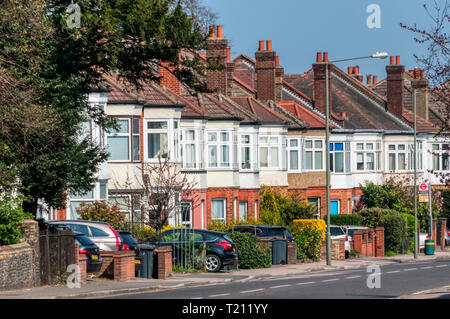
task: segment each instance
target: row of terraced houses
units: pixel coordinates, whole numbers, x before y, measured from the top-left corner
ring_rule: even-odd
[[[97,142],[107,147],[110,154],[109,160],[100,167],[97,182],[90,193],[68,196],[66,209],[43,211],[44,217],[51,219],[77,219],[76,209],[82,202],[91,203],[97,200],[127,201],[133,203],[124,210],[129,221],[140,221],[139,199],[131,188],[121,189],[127,177],[135,175],[142,162],[150,163],[158,161],[158,156],[168,151],[171,160],[180,165],[182,173],[196,181],[196,197],[181,199],[180,205],[183,216],[175,218],[192,227],[205,229],[213,219],[228,222],[238,219],[258,218],[261,185],[275,186],[288,192],[299,192],[304,199],[318,207],[317,219],[326,215],[325,130],[325,66],[328,61],[328,52],[317,53],[311,69],[302,74],[286,74],[270,41],[260,41],[254,59],[242,54],[231,60],[228,40],[223,36],[222,27],[218,26],[210,35],[207,52],[195,52],[187,50],[181,54],[196,55],[205,61],[211,58],[219,58],[226,68],[207,72],[206,84],[214,93],[193,93],[164,68],[160,69],[161,83],[146,83],[141,91],[131,90],[115,77],[104,77],[108,88],[91,92],[89,102],[104,110],[108,115],[117,119],[121,129],[109,134],[103,132],[93,123],[87,123],[86,129]],[[419,181],[430,180],[433,187],[442,187],[440,180],[431,171],[444,172],[449,170],[448,152],[450,140],[434,135],[443,124],[442,107],[433,98],[423,71],[417,69],[407,70],[400,62],[400,57],[392,56],[386,64],[386,79],[361,75],[357,66],[351,66],[345,71],[330,63],[329,83],[330,87],[330,201],[331,214],[351,214],[361,195],[360,184],[369,181],[380,183],[393,175],[412,174],[413,168],[413,90],[417,88],[417,116],[418,165]]]

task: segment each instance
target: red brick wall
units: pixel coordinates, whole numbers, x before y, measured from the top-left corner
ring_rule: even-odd
[[[227,81],[227,71],[225,65],[226,60],[228,43],[227,39],[222,38],[220,39],[214,38],[216,39],[208,39],[207,42],[206,58],[209,60],[213,60],[218,59],[219,63],[225,67],[221,70],[207,70],[207,88],[211,90],[217,90],[227,96],[227,90],[228,86]]]
[[[176,94],[181,94],[181,84],[179,80],[171,73],[175,70],[174,66],[166,62],[161,62],[162,66],[160,66],[160,74],[161,78],[160,80],[160,84]]]
[[[277,101],[276,86],[276,52],[272,51],[258,51],[255,53],[256,65],[256,80],[257,98],[261,100],[270,100]]]
[[[325,80],[326,64],[324,63],[314,63],[313,66],[314,78],[313,95],[314,103],[314,107],[323,114],[327,113],[326,112],[326,98],[325,100],[326,92],[326,84]],[[329,65],[329,80],[330,78],[329,85],[329,96],[330,114],[332,110],[332,96],[331,75],[332,65]]]
[[[393,64],[386,66],[387,80],[387,89],[388,111],[401,118],[402,114],[404,105],[404,97],[403,93],[404,87],[404,79],[403,75],[405,71],[405,66],[398,64]]]
[[[160,247],[156,250],[157,258],[156,256],[157,262],[157,279],[167,279],[172,273],[172,248],[169,246],[165,247]]]

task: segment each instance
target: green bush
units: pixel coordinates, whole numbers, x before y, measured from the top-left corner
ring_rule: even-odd
[[[441,217],[450,219],[450,189],[440,189],[441,195],[443,199],[443,204],[441,212]]]
[[[22,204],[23,198],[16,198],[7,193],[0,195],[0,245],[8,245],[15,244],[19,243],[22,235],[20,227],[22,222],[26,219],[31,219],[35,218],[30,214],[23,211]]]
[[[393,214],[388,214],[382,217],[381,226],[383,226],[385,230],[385,250],[403,254],[407,253],[409,244],[408,234],[407,229],[407,224],[405,218],[398,213],[391,213]]]
[[[358,226],[362,225],[363,221],[363,217],[361,215],[353,214],[352,215],[346,214],[341,214],[339,215],[330,215],[330,224],[333,225],[353,225]],[[324,217],[325,223],[327,220],[327,215],[325,215]]]
[[[382,217],[391,214],[398,214],[398,212],[394,210],[388,209],[384,209],[376,207],[372,208],[368,208],[362,209],[359,213],[362,219],[362,225],[370,228],[374,228],[378,226],[381,226]]]
[[[407,226],[407,230],[409,241],[409,247],[408,249],[411,253],[414,249],[414,228],[415,230],[414,223],[414,216],[410,214],[406,213],[402,213],[401,216],[406,220]]]
[[[272,258],[270,248],[262,249],[259,242],[258,237],[252,234],[248,233],[232,232],[234,233],[228,232],[228,236],[234,241],[237,246],[238,250],[238,267],[243,269],[266,268],[271,267]]]
[[[306,227],[301,230],[295,230],[292,234],[294,237],[297,244],[297,258],[303,261],[310,260],[318,261],[321,256],[322,236],[322,232],[315,228],[310,227]]]
[[[269,187],[262,187],[260,193],[261,193],[260,198],[260,209],[259,218],[264,224],[273,225],[282,225],[282,221],[280,213],[274,191]]]

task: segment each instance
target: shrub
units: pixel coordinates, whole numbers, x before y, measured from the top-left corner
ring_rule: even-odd
[[[401,214],[406,221],[407,225],[407,230],[409,241],[409,251],[413,251],[414,249],[414,228],[415,230],[414,223],[414,216],[410,214],[406,213],[403,213]]]
[[[385,216],[389,214],[397,214],[399,213],[395,211],[390,209],[384,209],[376,207],[374,208],[368,208],[362,209],[359,213],[359,214],[362,218],[362,225],[363,225],[370,228],[374,228],[378,226],[381,226],[381,221],[383,216]]]
[[[213,221],[208,225],[207,229],[209,230],[221,232],[226,232],[231,226],[224,223],[225,222],[217,221]]]
[[[407,229],[407,224],[405,218],[398,213],[392,213],[386,215],[382,217],[381,226],[383,226],[385,230],[385,250],[403,254],[407,252],[409,243]]]
[[[314,227],[310,224],[300,229],[296,228],[292,235],[293,235],[297,244],[297,258],[303,261],[311,259],[317,261],[320,259],[323,236],[322,231]]]
[[[24,199],[20,197],[16,198],[6,193],[1,195],[0,200],[0,245],[8,245],[15,244],[19,243],[22,235],[20,227],[22,222],[26,219],[31,219],[35,218],[30,214],[25,212],[24,211],[21,205],[23,200]]]
[[[282,196],[281,194],[275,193],[275,197],[280,214],[283,225],[288,225],[292,224],[293,220],[298,219],[311,219],[317,212],[317,208],[306,201],[301,199],[300,195],[297,192],[289,196]]]
[[[354,225],[358,226],[362,225],[363,221],[363,217],[361,215],[353,214],[352,215],[346,214],[340,214],[338,215],[330,215],[330,224],[335,225]],[[327,216],[326,214],[323,219],[326,223],[327,220]]]
[[[245,233],[235,232],[234,233],[228,232],[228,236],[234,241],[237,246],[238,250],[238,264],[239,268],[246,269],[263,268],[267,268],[271,267],[271,262],[272,258],[270,248],[262,249],[259,242],[258,237],[254,235],[249,233]]]
[[[280,214],[274,192],[270,187],[261,187],[260,211],[259,218],[264,224],[271,225],[282,225],[281,215]]]
[[[150,226],[146,226],[141,224],[130,224],[125,227],[125,228],[130,231],[138,243],[147,243],[145,242],[155,243],[159,241],[160,239],[160,233],[167,230],[175,228],[173,227],[168,225],[164,226],[161,230],[161,232],[157,232],[155,229]]]
[[[120,230],[125,227],[125,219],[118,206],[116,205],[110,206],[106,203],[101,201],[95,201],[94,204],[89,204],[81,203],[80,207],[77,210],[77,212],[83,220],[100,221],[106,222],[111,225],[114,229]]]
[[[222,232],[226,232],[229,230],[234,226],[241,225],[264,225],[265,223],[260,220],[248,219],[249,220],[245,220],[235,221],[231,223],[226,224],[220,221],[214,221],[209,224],[207,228],[209,230]]]
[[[302,231],[310,228],[317,229],[322,235],[322,239],[320,240],[325,240],[326,232],[326,225],[324,221],[325,220],[315,219],[299,219],[293,221],[294,227],[294,232],[298,231]]]

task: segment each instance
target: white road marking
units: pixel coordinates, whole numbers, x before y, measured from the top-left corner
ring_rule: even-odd
[[[386,274],[397,273],[401,271],[399,270],[395,270],[397,271],[392,271],[386,272]]]
[[[285,284],[287,285],[282,285],[269,287],[269,288],[274,289],[279,288],[292,286],[289,284]]]
[[[314,281],[309,281],[311,282],[306,282],[298,283],[295,285],[300,285],[313,284],[317,282]]]
[[[430,266],[426,266],[428,267],[421,267],[421,269],[429,269],[434,268]]]
[[[203,297],[193,297],[195,298],[190,298],[193,299],[203,299]]]
[[[230,293],[226,293],[222,294],[211,295],[208,297],[214,298],[212,297],[217,297],[226,296],[230,295]]]
[[[239,292],[243,294],[245,293],[248,293],[260,291],[265,290],[262,288],[261,289],[257,289],[251,290],[243,291]]]
[[[345,279],[351,279],[363,277],[360,275],[356,275],[358,276],[353,276],[345,277]]]
[[[438,266],[434,266],[437,268],[447,267],[449,265],[440,265]]]
[[[407,268],[409,269],[404,269],[404,271],[410,271],[417,270],[417,268]]]
[[[338,278],[336,278],[334,279],[322,280],[322,282],[328,282],[341,280]]]

